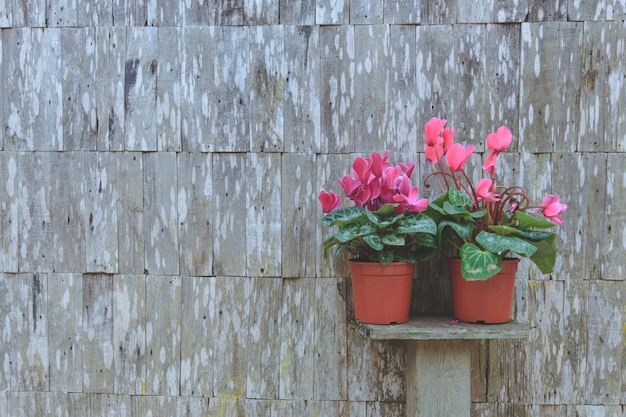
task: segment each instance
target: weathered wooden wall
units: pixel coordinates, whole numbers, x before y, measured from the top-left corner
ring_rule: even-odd
[[[354,155],[391,149],[394,161],[416,160],[416,181],[430,170],[423,162],[422,125],[433,115],[447,118],[461,137],[484,149],[485,134],[506,123],[514,133],[514,148],[505,155],[508,179],[521,181],[537,199],[547,192],[559,192],[569,207],[560,235],[562,252],[556,273],[544,277],[524,262],[518,277],[515,318],[531,325],[530,340],[482,342],[473,354],[473,416],[626,416],[626,5],[625,0],[309,0],[156,0],[0,0],[0,139],[0,416],[157,416],[404,416],[404,343],[374,342],[360,335],[352,323],[346,265],[322,259],[317,192],[348,170]],[[415,282],[414,311],[447,311],[446,281],[432,264],[421,267]]]

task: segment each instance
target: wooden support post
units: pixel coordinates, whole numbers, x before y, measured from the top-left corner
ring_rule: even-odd
[[[471,346],[470,342],[462,340],[437,340],[435,341],[408,341],[407,346],[407,363],[406,380],[407,386],[406,399],[407,417],[429,417],[436,416],[459,417],[470,417],[470,380]]]

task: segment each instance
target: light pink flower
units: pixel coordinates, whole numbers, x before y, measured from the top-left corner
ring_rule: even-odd
[[[478,201],[484,201],[491,202],[500,201],[499,197],[497,193],[495,193],[495,188],[494,184],[492,180],[488,178],[483,178],[477,183],[475,191]]]
[[[545,217],[560,225],[562,224],[562,220],[560,217],[567,210],[567,205],[560,203],[560,196],[556,195],[548,194],[543,200],[541,205],[542,207],[542,212]]]
[[[495,151],[500,152],[504,150],[511,144],[512,140],[512,133],[506,126],[502,126],[495,131],[497,132],[491,133],[487,136],[487,149]]]
[[[445,128],[443,131],[443,153],[446,154],[450,147],[454,144],[454,141],[455,129]]]
[[[474,151],[475,147],[474,145],[469,145],[466,147],[458,143],[453,145],[452,145],[446,154],[446,162],[451,171],[461,171],[465,163]]]
[[[486,171],[492,176],[494,175],[496,164],[496,160],[499,153],[500,152],[494,151],[486,158],[486,159],[484,163],[483,164],[482,169]]]

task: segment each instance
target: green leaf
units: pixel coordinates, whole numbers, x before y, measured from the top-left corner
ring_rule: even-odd
[[[437,231],[437,227],[434,221],[424,214],[422,213],[410,213],[398,220],[398,227],[396,230],[397,233],[425,233],[434,235]]]
[[[455,188],[450,188],[448,192],[448,199],[451,204],[455,206],[466,206],[472,204],[473,200],[466,195],[466,194],[459,190]]]
[[[487,209],[483,208],[472,212],[470,212],[470,216],[477,219],[477,218],[481,218],[485,216],[487,213]]]
[[[495,225],[493,226],[489,226],[489,229],[494,232],[500,235],[504,236],[518,233],[520,231],[519,230],[513,227],[504,225]]]
[[[493,276],[501,270],[501,258],[493,253],[486,251],[482,251],[476,245],[469,243],[463,245],[460,252],[461,260],[461,271],[463,276],[467,281],[480,280],[485,280]]]
[[[358,237],[368,235],[377,231],[376,227],[370,223],[366,222],[362,222],[355,224],[349,224],[339,230],[335,235],[336,239],[342,242],[347,242]]]
[[[382,238],[377,234],[370,234],[363,236],[363,240],[373,249],[377,251],[381,251],[384,247],[382,240]]]
[[[386,265],[394,261],[394,253],[390,251],[380,251],[382,252],[378,252],[377,259],[378,257],[378,262],[379,262],[384,265]]]
[[[450,227],[460,238],[464,239],[468,239],[470,238],[475,227],[474,223],[460,223],[452,221],[444,220],[439,223],[438,228],[438,233],[441,234],[446,227]]]
[[[397,205],[388,203],[388,204],[383,205],[379,210],[372,212],[375,214],[379,216],[387,216],[393,213]]]
[[[482,231],[476,237],[476,241],[484,247],[488,251],[500,255],[505,252],[512,251],[521,255],[528,257],[532,256],[537,250],[536,246],[517,237],[502,236],[498,234]]]
[[[556,242],[557,237],[556,233],[552,233],[548,238],[536,243],[537,251],[530,259],[534,262],[543,274],[547,274],[553,272],[555,262],[557,253]]]
[[[443,205],[444,210],[447,215],[458,216],[467,217],[471,216],[470,212],[463,206],[458,206],[446,201]]]
[[[349,207],[341,208],[326,214],[321,221],[322,225],[328,227],[338,225],[336,226],[342,227],[355,222],[363,221],[366,217],[365,208],[360,206]]]
[[[380,215],[380,211],[374,212],[367,210],[365,212],[368,220],[375,225],[380,228],[384,228],[389,226],[395,223],[405,215],[403,213],[391,214],[393,213],[381,214]],[[385,205],[385,207],[389,205]]]
[[[519,229],[529,229],[536,228],[545,229],[554,227],[557,224],[550,221],[538,218],[520,211],[516,211],[513,219],[517,222]]]
[[[435,237],[429,234],[418,234],[414,236],[415,239],[418,244],[425,247],[432,248],[436,247],[436,244]]]
[[[390,234],[382,237],[382,243],[386,245],[395,246],[404,246],[405,244],[405,240],[403,236],[394,234]]]

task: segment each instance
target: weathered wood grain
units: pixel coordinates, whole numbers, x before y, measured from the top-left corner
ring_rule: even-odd
[[[553,22],[555,23],[523,23],[521,27],[521,38],[522,42],[521,55],[520,102],[520,136],[523,140],[524,150],[530,152],[549,152],[558,147],[564,151],[575,151],[576,144],[573,138],[578,138],[578,111],[580,99],[579,89],[566,89],[568,84],[579,84],[581,46],[582,36],[582,26],[577,23]]]
[[[581,72],[581,103],[578,151],[588,151],[592,152],[624,150],[623,138],[616,137],[618,131],[617,126],[623,126],[624,115],[619,111],[620,95],[620,91],[623,87],[625,81],[620,73],[620,62],[624,60],[624,49],[617,39],[623,39],[625,30],[623,22],[594,22],[586,21],[583,27],[582,65]]]
[[[623,399],[623,392],[622,383],[624,354],[623,349],[623,334],[624,312],[622,307],[626,286],[624,281],[615,282],[605,281],[590,281],[589,286],[589,292],[586,318],[587,336],[587,376],[585,382],[585,404],[618,405]]]
[[[487,396],[489,402],[509,402],[513,404],[528,404],[530,396],[530,378],[527,366],[529,358],[526,349],[527,343],[524,339],[518,340],[513,339],[511,340],[489,340],[489,347],[488,387]]]
[[[282,175],[280,154],[274,153],[248,153],[246,160],[246,169],[245,174],[247,178],[246,207],[248,208],[246,219],[246,230],[247,276],[281,276],[281,221],[282,217],[281,200],[281,183]]]
[[[315,179],[315,156],[306,154],[284,153],[281,159],[281,187],[280,191],[281,209],[281,220],[280,224],[281,234],[280,256],[281,262],[281,276],[286,278],[309,277],[314,277],[316,273],[316,238],[318,229],[317,223],[308,220],[317,216],[318,203],[313,192],[317,186]]]
[[[457,17],[458,4],[463,2],[458,0],[435,0],[433,1],[424,1],[421,3],[422,7],[421,14],[421,21],[422,25],[448,25],[456,23]]]
[[[78,27],[78,21],[77,0],[61,0],[54,3],[48,3],[46,6],[46,19],[49,27]]]
[[[179,274],[179,247],[178,226],[179,228],[177,197],[177,167],[176,154],[172,152],[162,152],[158,153],[143,153],[144,217],[145,269],[152,274]]]
[[[53,272],[84,272],[86,268],[86,249],[85,244],[86,224],[83,212],[84,204],[83,197],[85,193],[86,183],[85,179],[84,152],[71,152],[53,153],[51,164],[51,212],[53,243],[52,254]]]
[[[32,100],[33,146],[32,150],[63,150],[63,127],[61,122],[63,114],[62,77],[62,61],[61,28],[33,28],[31,32],[32,48],[32,92]]]
[[[249,25],[268,26],[273,25],[278,28],[279,18],[279,14],[280,2],[276,2],[271,0],[243,0],[244,24]]]
[[[96,150],[98,129],[97,122],[96,97],[96,83],[94,70],[96,63],[96,47],[95,30],[91,28],[63,28],[61,32],[62,54],[62,87],[63,99],[62,104],[63,126],[63,150]]]
[[[416,26],[416,53],[417,63],[416,67],[417,95],[418,140],[422,141],[424,124],[434,116],[447,119],[452,126],[458,126],[456,109],[457,101],[448,99],[448,92],[455,89],[454,85],[457,75],[457,55],[455,51],[454,34],[453,27],[449,25],[436,25],[432,26]],[[417,150],[421,151],[424,149],[421,145]],[[427,4],[432,2],[423,2]],[[459,134],[459,138],[463,136]]]
[[[145,275],[114,275],[113,280],[112,296],[113,310],[113,333],[112,337],[114,370],[114,392],[122,394],[141,395],[146,394],[146,357],[147,305],[148,290]]]
[[[118,272],[119,247],[118,242],[118,208],[117,203],[118,191],[116,174],[118,170],[115,154],[109,153],[85,153],[85,173],[86,181],[84,209],[86,236],[85,234],[86,256],[86,272],[95,272],[114,273]]]
[[[345,297],[347,288],[343,279],[319,278],[315,280],[315,339],[315,361],[316,365],[314,373],[315,398],[322,400],[345,400],[347,396],[347,375],[348,369],[347,340],[346,303]]]
[[[178,169],[177,202],[180,265],[181,275],[204,276],[212,275],[213,259],[213,246],[214,234],[213,215],[211,202],[213,198],[212,171],[212,160],[210,154],[196,153],[178,153],[177,158]]]
[[[417,109],[417,81],[416,30],[414,26],[408,25],[391,25],[389,31],[389,56],[384,65],[388,65],[389,78],[387,95],[385,99],[386,117],[386,134],[383,141],[375,146],[381,151],[389,149],[394,156],[398,151],[416,163],[416,152],[422,150],[422,129],[421,118],[428,116]],[[414,183],[421,185],[421,180]]]
[[[83,367],[82,348],[83,341],[81,332],[83,312],[83,282],[81,274],[73,273],[50,274],[48,281],[47,319],[48,331],[50,378],[50,391],[63,393],[72,392],[82,392],[82,371]]]
[[[181,28],[159,28],[158,35],[158,58],[156,76],[157,94],[157,147],[159,151],[181,151],[181,96],[181,79],[179,49]],[[167,16],[172,14],[163,11],[162,15]]]
[[[214,24],[218,26],[240,26],[244,24],[244,4],[245,0],[217,0],[212,2],[209,2],[214,9]]]
[[[490,0],[486,1],[458,1],[457,20],[460,23],[479,23],[502,22],[523,22],[526,18],[528,14],[529,0],[509,0],[503,1]]]
[[[11,27],[12,16],[11,9],[11,5],[10,0],[2,0],[2,8],[0,8],[0,27],[3,28]],[[1,34],[0,36],[0,42],[1,40]],[[1,76],[1,69],[0,74]]]
[[[19,205],[20,199],[19,194],[18,171],[18,164],[19,157],[15,152],[4,152],[0,153],[0,195],[2,195],[2,203],[0,206],[1,223],[0,236],[0,267],[2,272],[18,272],[18,263],[19,235],[18,231],[20,226],[19,213]]]
[[[118,273],[144,273],[145,259],[145,232],[144,218],[143,159],[140,152],[121,152],[115,154],[115,175],[117,179],[117,216],[118,238]]]
[[[316,7],[316,3],[305,0],[295,0],[288,2],[280,2],[279,9],[280,24],[285,25],[315,25]]]
[[[283,151],[288,152],[300,152],[311,153],[319,150],[320,136],[320,61],[319,38],[319,26],[298,26],[290,25],[284,27],[284,63],[285,67],[283,125]]]
[[[316,25],[345,25],[349,23],[350,14],[349,16],[350,0],[322,0],[316,2],[315,21]]]
[[[624,154],[617,153],[608,155],[607,166],[606,207],[606,218],[605,222],[606,232],[605,239],[601,242],[603,243],[602,256],[600,260],[602,278],[609,280],[626,280],[626,272],[620,254],[626,254],[626,235],[624,234],[626,229],[626,201],[624,200],[626,188],[626,159]]]
[[[283,280],[282,297],[280,340],[280,352],[279,399],[314,399],[314,388],[315,350],[314,343],[315,291],[315,280],[310,278]]]
[[[211,122],[209,104],[210,92],[214,83],[213,54],[209,48],[214,37],[214,27],[188,27],[181,29],[180,73],[181,77],[180,109],[182,150],[186,152],[201,152],[212,151],[214,138],[210,133],[209,127]]]
[[[488,24],[486,36],[486,59],[485,70],[487,79],[486,84],[486,111],[488,132],[494,131],[502,125],[507,125],[511,130],[514,136],[518,136],[518,129],[520,93],[520,27],[513,25],[506,25]]]
[[[581,186],[582,202],[587,203],[582,206],[583,221],[579,231],[583,240],[583,251],[582,264],[575,263],[575,267],[580,267],[582,279],[602,279],[602,264],[596,260],[602,260],[602,249],[606,236],[606,223],[608,219],[604,216],[598,216],[597,213],[605,213],[608,195],[607,190],[607,182],[608,174],[607,170],[608,158],[606,153],[584,153],[578,170],[581,177]],[[572,196],[572,203],[576,204]]]
[[[124,150],[126,141],[125,132],[125,86],[126,38],[127,32],[124,27],[108,27],[96,27],[96,58],[95,77],[98,81],[95,85],[96,114],[97,120],[97,149],[102,151],[109,150],[115,151]]]
[[[46,26],[46,4],[45,0],[36,0],[32,2],[23,0],[8,0],[11,5],[12,15],[12,23],[13,27],[37,27],[42,28]]]
[[[213,154],[213,192],[212,207],[214,231],[213,250],[214,258],[213,271],[214,275],[237,276],[245,276],[247,265],[246,241],[247,237],[247,226],[244,220],[247,216],[246,201],[247,179],[245,175],[247,163],[243,154]]]
[[[384,23],[393,25],[410,24],[419,24],[421,21],[421,10],[422,8],[421,4],[423,0],[391,0],[384,2],[384,8],[383,13],[384,19]]]
[[[320,50],[321,54],[320,63],[321,78],[320,95],[321,135],[319,150],[324,153],[351,152],[354,148],[353,134],[352,101],[354,92],[353,77],[355,53],[354,46],[354,26],[322,26],[320,30]],[[318,13],[320,4],[318,3]]]
[[[83,360],[82,375],[83,392],[96,393],[112,393],[114,389],[114,379],[113,326],[114,320],[113,315],[114,311],[113,304],[113,276],[104,274],[84,274],[83,278],[82,307],[82,330],[80,338],[82,342],[82,356]]]
[[[145,332],[146,336],[145,343],[146,354],[145,361],[146,365],[145,380],[145,395],[162,395],[175,396],[180,395],[180,354],[182,290],[182,278],[177,276],[159,275],[147,275],[145,279],[146,285],[146,323]]]
[[[208,97],[210,104],[210,133],[213,139],[215,152],[244,152],[250,150],[250,118],[251,114],[250,95],[250,80],[248,76],[250,69],[250,34],[251,28],[236,26],[215,27],[215,35],[209,53],[214,56],[213,69],[213,84]]]
[[[353,326],[348,326],[347,333],[348,337],[347,342],[347,358],[348,368],[347,372],[348,388],[348,400],[367,401],[378,400],[380,392],[380,383],[378,370],[367,364],[377,362],[382,359],[378,355],[376,344],[381,342],[372,340],[365,336],[361,335],[358,329]]]
[[[212,306],[213,324],[211,340],[215,340],[213,346],[214,356],[214,370],[213,377],[214,395],[219,398],[226,398],[231,399],[242,398],[246,397],[248,366],[248,344],[251,298],[253,287],[253,279],[245,277],[224,277],[218,276],[216,281],[215,294]]]
[[[192,397],[209,397],[213,396],[215,357],[215,351],[214,344],[216,335],[214,329],[217,319],[218,306],[215,305],[216,287],[216,278],[200,277],[184,277],[182,279],[182,306],[181,319],[183,324],[181,328],[181,342],[180,351],[181,355],[180,374],[181,395]]]
[[[539,21],[558,21],[565,20],[569,9],[568,6],[569,0],[558,0],[550,2],[546,2],[541,0],[529,0],[528,15],[528,21],[532,22]]]
[[[284,121],[285,81],[286,77],[284,55],[284,30],[282,26],[256,26],[250,30],[250,110],[250,151],[255,152],[279,152],[283,150],[284,132]]]
[[[18,167],[19,189],[18,193],[19,203],[19,233],[20,245],[18,262],[20,272],[53,272],[53,246],[54,238],[52,226],[52,153],[19,153],[18,158]]]
[[[276,301],[281,299],[283,280],[279,278],[252,278],[251,293],[247,298],[250,304],[249,323],[247,327],[248,334],[247,338],[248,362],[247,369],[246,398],[279,399],[279,389],[281,334],[281,303]],[[246,284],[245,289],[249,288]]]
[[[3,51],[3,113],[4,149],[13,150],[33,149],[33,132],[32,95],[23,90],[27,85],[32,91],[32,53],[33,47],[31,39],[31,30],[27,28],[13,28],[2,31]]]
[[[386,149],[379,149],[387,139],[388,121],[387,102],[389,91],[389,72],[387,63],[389,59],[389,25],[360,25],[354,27],[354,74],[351,81],[357,86],[371,85],[373,88],[356,88],[354,92],[351,118],[354,122],[353,135],[354,151],[358,152],[371,153],[374,149],[382,153]]]
[[[152,151],[157,150],[157,125],[156,121],[157,109],[157,88],[158,50],[158,29],[154,27],[131,27],[127,29],[126,52],[124,67],[124,114],[125,150]]]
[[[367,0],[369,1],[353,2],[355,1],[350,2],[349,16],[350,24],[357,25],[378,25],[383,23],[384,13],[384,1],[380,0]]]

